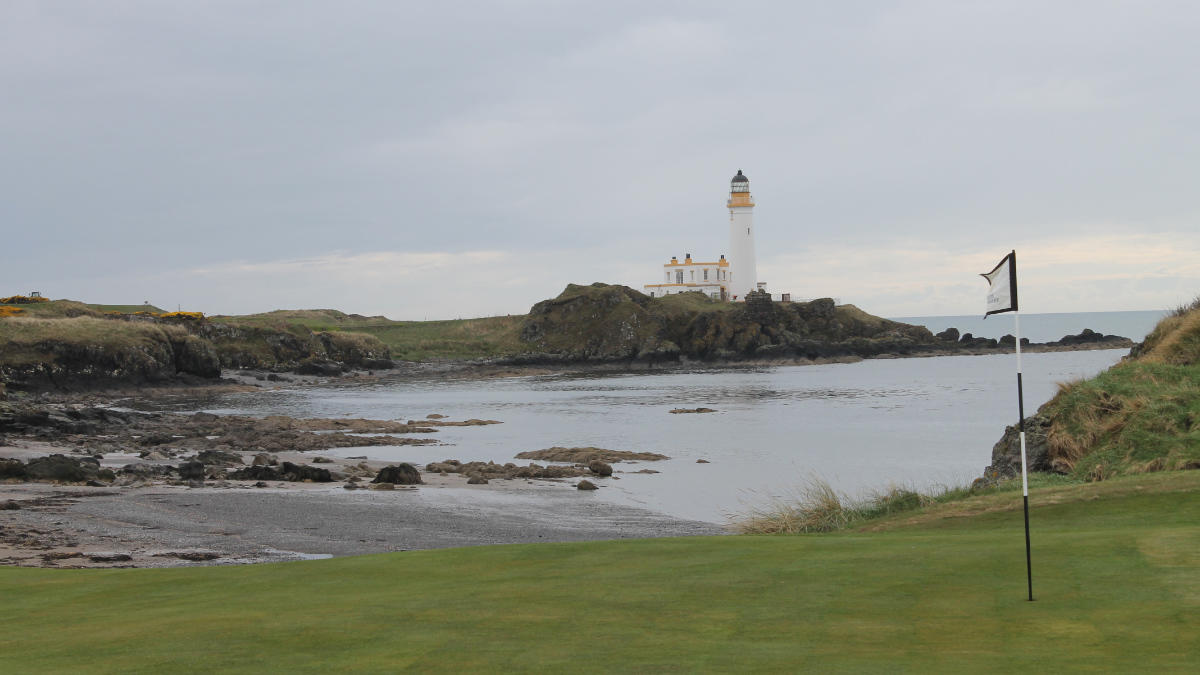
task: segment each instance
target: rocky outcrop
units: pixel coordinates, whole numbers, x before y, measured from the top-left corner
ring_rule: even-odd
[[[1000,440],[993,446],[991,463],[984,471],[984,480],[1000,480],[1019,476],[1021,469],[1021,455],[1019,425],[1008,425]],[[1026,418],[1025,425],[1027,466],[1029,471],[1049,471],[1053,470],[1049,457],[1048,438],[1051,420],[1040,412]]]
[[[652,461],[669,459],[668,456],[656,453],[610,450],[592,447],[577,447],[569,448],[557,446],[543,450],[519,452],[515,457],[521,459],[539,459],[545,461],[558,461],[563,462],[586,463],[596,460],[614,463],[624,461]]]
[[[86,388],[125,384],[161,383],[183,378],[211,379],[220,376],[220,362],[211,345],[176,326],[121,322],[91,317],[51,319],[5,319],[6,327],[14,329],[10,335],[0,334],[0,379],[13,389],[56,388]]]
[[[299,324],[285,324],[272,327],[246,324],[235,321],[217,321],[205,320],[190,326],[196,335],[211,343],[222,367],[233,369],[256,369],[280,372],[293,371],[302,374],[337,376],[350,369],[387,369],[393,367],[390,348],[373,335],[343,331],[313,332]]]
[[[1076,335],[1068,335],[1055,342],[1045,343],[1054,346],[1071,346],[1095,344],[1101,344],[1110,345],[1116,347],[1123,347],[1132,346],[1132,341],[1126,337],[1114,335],[1105,335],[1087,328],[1084,328],[1082,332]]]
[[[538,303],[531,309],[519,336],[530,352],[510,360],[517,363],[550,362],[663,361],[680,359],[727,360],[861,356],[907,354],[934,349],[938,344],[927,329],[874,317],[850,305],[839,307],[829,298],[801,303],[773,303],[767,293],[756,293],[745,303],[724,303],[693,292],[653,299],[627,287],[596,283],[589,286],[570,285],[556,298]]]

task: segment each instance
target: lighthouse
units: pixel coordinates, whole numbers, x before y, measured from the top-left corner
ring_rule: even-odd
[[[729,267],[730,281],[728,289],[731,299],[743,300],[749,292],[757,288],[756,258],[753,223],[753,212],[754,204],[749,188],[749,179],[739,170],[732,180],[727,205],[730,215]]]

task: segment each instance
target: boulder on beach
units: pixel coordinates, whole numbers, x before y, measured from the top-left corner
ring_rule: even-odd
[[[695,408],[679,408],[668,411],[673,414],[688,414],[711,413],[717,412],[717,410],[704,407],[699,407]]]
[[[371,483],[387,483],[403,485],[415,485],[423,483],[418,470],[412,465],[408,463],[402,463],[397,465],[391,465],[381,468]]]
[[[76,458],[60,454],[53,454],[48,456],[30,459],[25,466],[26,477],[32,481],[50,481],[80,483],[97,479],[101,471],[97,460],[91,457]],[[107,476],[112,476],[111,471],[106,471]]]
[[[595,490],[600,489],[595,484],[585,479],[579,482],[575,487],[579,490]]]
[[[205,463],[198,461],[189,461],[181,463],[178,467],[178,472],[182,480],[204,480],[205,476]]]

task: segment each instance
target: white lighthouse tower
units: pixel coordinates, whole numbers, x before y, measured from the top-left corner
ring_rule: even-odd
[[[754,203],[749,188],[749,180],[740,169],[732,180],[727,206],[730,212],[730,239],[729,248],[730,282],[728,290],[731,299],[744,300],[747,293],[757,288],[756,254],[754,241],[753,214]]]

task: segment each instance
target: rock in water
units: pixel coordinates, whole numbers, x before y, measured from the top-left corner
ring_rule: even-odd
[[[580,481],[576,486],[578,490],[596,490],[599,488],[595,484],[585,479]]]
[[[594,460],[588,463],[588,469],[594,474],[598,476],[611,476],[613,473],[613,467],[609,464],[598,460]]]
[[[398,465],[390,465],[382,468],[371,483],[389,483],[403,485],[410,485],[423,484],[419,471],[412,465],[408,463],[402,463]]]

